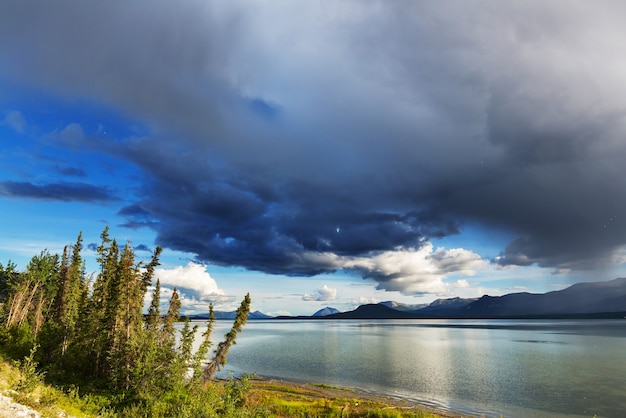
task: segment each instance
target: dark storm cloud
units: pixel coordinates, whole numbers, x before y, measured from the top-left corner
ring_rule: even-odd
[[[143,244],[140,244],[133,247],[134,251],[147,252],[152,252],[152,248],[151,250],[147,245]]]
[[[58,165],[54,167],[54,170],[58,173],[64,176],[75,177],[86,177],[86,173],[83,169],[74,167],[62,167]]]
[[[467,220],[516,235],[495,262],[502,266],[535,264],[558,268],[587,268],[606,262],[614,250],[626,243],[626,174],[623,163],[626,159],[626,70],[621,59],[626,52],[623,3],[572,1],[567,5],[541,2],[327,2],[327,4],[278,2],[260,5],[148,2],[86,4],[42,3],[36,14],[30,2],[4,4],[0,19],[0,76],[71,97],[88,97],[120,109],[150,128],[149,135],[112,141],[80,138],[85,149],[101,150],[136,164],[147,175],[135,203],[120,210],[129,227],[149,226],[157,231],[160,245],[197,254],[198,259],[274,273],[313,274],[351,267],[381,282],[382,288],[409,289],[381,258],[386,252],[418,251],[443,274],[478,261],[472,252],[458,255],[422,251],[428,239],[457,233]]]
[[[42,200],[75,201],[96,203],[97,202],[109,202],[118,200],[111,192],[108,187],[101,187],[83,183],[73,183],[63,182],[38,185],[28,182],[5,181],[0,183],[0,195],[7,197],[22,197]]]
[[[141,218],[146,218],[150,217],[150,213],[141,206],[137,204],[133,204],[124,207],[119,210],[118,214],[123,216]]]

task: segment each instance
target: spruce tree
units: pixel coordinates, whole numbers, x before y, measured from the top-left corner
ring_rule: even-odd
[[[151,303],[148,312],[146,324],[146,328],[150,331],[157,332],[160,321],[160,281],[161,280],[157,279],[152,295]]]
[[[137,267],[134,261],[134,253],[129,243],[127,243],[120,257],[117,272],[117,280],[119,284],[118,299],[116,305],[114,327],[112,331],[113,340],[109,353],[109,357],[112,367],[113,387],[128,389],[132,386],[133,366],[140,356],[139,350],[143,325],[143,317],[142,313],[144,292],[142,292],[142,284]]]
[[[213,331],[213,327],[216,320],[212,302],[209,306],[209,313],[207,321],[207,328],[202,335],[203,339],[199,347],[193,357],[192,363],[193,373],[193,379],[196,381],[200,379],[203,373],[203,364],[208,358],[209,350],[212,345],[211,336]]]
[[[61,357],[64,357],[74,335],[79,314],[79,309],[82,295],[85,283],[84,263],[81,256],[82,246],[82,232],[79,234],[76,242],[72,248],[71,257],[69,248],[65,246],[61,267],[60,281],[54,303],[55,307],[55,312],[54,319],[60,326],[60,330],[62,338],[60,353]]]
[[[213,305],[209,305],[209,316],[203,338],[197,351],[193,353],[193,344],[197,328],[186,318],[177,341],[176,323],[180,320],[181,302],[179,292],[174,288],[166,315],[162,318],[160,306],[161,287],[160,280],[156,281],[147,315],[143,315],[144,298],[153,279],[161,249],[157,247],[150,262],[144,267],[135,261],[134,253],[129,242],[121,251],[115,239],[110,239],[108,226],[101,234],[102,242],[97,249],[97,258],[100,268],[91,287],[87,279],[82,254],[82,232],[73,247],[66,247],[60,258],[45,251],[31,260],[25,272],[18,273],[13,264],[0,268],[0,310],[3,327],[18,330],[19,341],[6,333],[7,343],[26,352],[38,343],[42,346],[38,354],[40,364],[50,372],[81,375],[108,384],[112,389],[146,400],[165,394],[175,388],[193,391],[200,390],[199,382],[212,379],[216,371],[225,365],[228,352],[246,321],[250,307],[250,298],[247,294],[239,308],[232,328],[219,345],[212,360],[204,367],[211,345],[211,336],[215,319]]]
[[[251,299],[248,292],[244,298],[240,306],[237,310],[236,317],[234,321],[233,326],[229,332],[225,335],[225,339],[218,344],[214,357],[204,369],[204,378],[205,382],[213,379],[217,371],[219,371],[226,363],[228,353],[232,345],[236,344],[236,337],[246,323],[250,308]]]
[[[83,366],[88,375],[96,377],[105,377],[109,375],[110,369],[108,362],[108,354],[112,344],[115,319],[115,306],[119,292],[117,276],[117,270],[119,251],[116,241],[109,238],[109,228],[107,225],[101,234],[101,243],[96,250],[100,269],[93,283],[90,296],[87,301],[81,333],[81,345],[80,349],[84,357],[90,360]]]
[[[169,308],[163,324],[162,331],[162,345],[165,347],[173,347],[175,343],[176,333],[174,326],[175,323],[179,321],[180,317],[180,313],[181,303],[179,298],[178,293],[176,288],[174,288],[169,304]]]

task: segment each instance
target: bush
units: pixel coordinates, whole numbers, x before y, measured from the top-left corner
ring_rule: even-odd
[[[20,361],[16,361],[15,366],[20,370],[20,375],[15,385],[14,389],[19,392],[23,392],[28,393],[33,391],[37,385],[41,384],[43,377],[43,372],[38,371],[37,368],[38,363],[34,359],[35,354],[38,346],[34,345],[30,350],[30,354]]]

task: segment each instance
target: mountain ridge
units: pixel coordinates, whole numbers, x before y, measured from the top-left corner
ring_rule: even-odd
[[[522,292],[496,296],[485,295],[479,298],[467,299],[459,298],[439,299],[424,308],[411,311],[397,310],[398,314],[387,311],[394,310],[388,303],[375,305],[362,305],[354,310],[327,316],[326,319],[359,319],[416,318],[428,319],[443,318],[477,319],[518,318],[622,318],[626,316],[626,278],[617,278],[612,280],[600,282],[583,282],[574,284],[564,289],[545,293],[536,293]],[[379,306],[387,309],[375,308]]]
[[[251,312],[248,319],[409,319],[501,319],[512,318],[517,319],[556,318],[626,318],[626,278],[617,278],[612,280],[599,282],[582,282],[574,284],[564,289],[542,293],[519,292],[496,296],[484,295],[479,298],[464,298],[456,297],[445,299],[438,299],[427,305],[414,305],[392,301],[361,305],[351,311],[341,312],[334,308],[328,306],[319,310],[312,315],[286,316],[285,315],[273,317],[259,311]],[[215,311],[216,319],[235,319],[236,311],[229,312]],[[189,315],[194,320],[207,319],[208,313]]]

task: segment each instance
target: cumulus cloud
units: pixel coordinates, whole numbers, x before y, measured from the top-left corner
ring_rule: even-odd
[[[455,287],[464,289],[465,288],[469,288],[470,286],[469,282],[465,279],[459,279],[454,283]]]
[[[377,298],[360,296],[358,300],[354,300],[353,303],[356,306],[358,306],[366,304],[376,304],[380,302]]]
[[[306,294],[302,296],[302,300],[307,301],[331,301],[336,299],[337,293],[337,288],[330,288],[325,284],[315,292],[310,294]]]
[[[157,268],[155,271],[155,277],[159,279],[162,287],[177,288],[180,292],[188,297],[201,301],[206,306],[208,301],[222,301],[231,299],[219,288],[217,283],[206,270],[205,266],[190,261],[186,266],[179,266],[169,269]]]
[[[199,298],[194,292],[190,292],[184,288],[177,288],[178,297],[181,304],[181,315],[189,315],[201,313],[207,313],[209,310],[209,304],[213,303],[216,310],[235,310],[236,306],[233,304],[234,298],[224,295],[216,295],[208,300],[204,298]],[[173,294],[174,286],[165,285],[160,287],[160,309],[162,313],[167,312],[171,298]],[[149,286],[148,291],[144,299],[144,312],[148,311],[153,296],[154,286]]]
[[[434,249],[432,243],[425,243],[420,249],[401,249],[382,253],[368,257],[362,257],[346,260],[344,267],[359,271],[363,276],[377,281],[379,289],[397,291],[409,295],[448,293],[450,285],[443,281],[451,275],[456,274],[467,276],[474,276],[476,272],[489,267],[489,261],[482,258],[474,252],[464,249],[452,249],[438,248]],[[468,283],[462,279],[456,283],[459,288]]]

